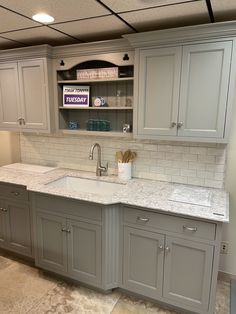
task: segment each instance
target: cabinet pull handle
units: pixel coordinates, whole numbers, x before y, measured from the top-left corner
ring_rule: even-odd
[[[15,196],[19,196],[21,194],[18,192],[12,191],[11,193],[15,195]]]
[[[177,124],[177,128],[181,128],[183,126],[183,122],[178,122]]]
[[[171,128],[173,128],[178,124],[176,122],[171,122]]]
[[[67,233],[71,233],[71,232],[68,228],[66,231]]]
[[[62,228],[61,231],[63,232],[67,232],[67,229],[66,228]]]
[[[165,248],[166,253],[169,253],[170,251],[170,249],[167,245]]]
[[[149,218],[137,217],[137,220],[143,222],[148,222],[149,220]]]
[[[22,119],[24,126],[26,123],[25,124],[25,119],[23,117]]]
[[[24,119],[21,118],[19,118],[17,119],[20,125],[22,125],[22,120]]]
[[[197,227],[189,227],[185,225],[183,227],[184,232],[185,231],[196,232],[197,231]]]

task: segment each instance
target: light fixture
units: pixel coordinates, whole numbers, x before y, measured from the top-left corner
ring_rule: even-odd
[[[55,19],[51,16],[45,13],[39,13],[37,14],[32,16],[32,19],[38,22],[40,22],[46,24],[52,23],[54,20]]]

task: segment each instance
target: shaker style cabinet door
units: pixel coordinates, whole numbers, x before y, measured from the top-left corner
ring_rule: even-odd
[[[153,136],[162,135],[177,135],[177,130],[176,126],[178,115],[179,87],[180,83],[181,57],[182,47],[173,47],[169,48],[164,48],[144,50],[140,51],[139,79],[138,90],[137,122],[137,135],[145,137],[145,135]]]
[[[55,215],[46,214],[46,213],[37,212],[36,217],[36,237],[37,241],[36,246],[36,259],[37,265],[52,271],[58,271],[67,272],[67,244],[66,219]]]
[[[44,64],[44,60],[40,59],[38,60],[30,60],[26,61],[18,62],[19,76],[20,96],[21,106],[23,121],[22,127],[24,131],[29,129],[44,130],[48,128],[47,121],[47,109],[49,105],[48,102],[46,80],[46,67]]]
[[[224,133],[225,121],[229,80],[231,60],[232,41],[202,44],[190,45],[183,47],[183,56],[180,95],[179,120],[178,136],[193,137],[224,138]]]
[[[7,235],[8,249],[27,256],[32,256],[31,230],[30,227],[31,226],[30,219],[30,209],[27,204],[23,204],[12,202],[7,201],[6,209],[7,211],[7,221],[6,225],[7,229]]]
[[[197,311],[207,311],[209,303],[211,280],[211,276],[213,256],[213,246],[188,240],[180,239],[166,236],[165,259],[164,284],[163,296],[168,299],[190,306],[197,309]]]
[[[164,235],[150,232],[128,227],[124,226],[124,245],[123,278],[123,284],[126,289],[154,299],[162,295],[163,271],[163,267],[164,255],[163,251],[164,245]]]
[[[102,250],[101,239],[101,226],[93,224],[72,220],[68,220],[67,224],[68,234],[68,273],[75,279],[87,283],[85,284],[100,285],[101,283],[101,254]]]
[[[19,130],[20,127],[19,120],[21,114],[20,111],[20,104],[19,93],[18,76],[17,63],[11,63],[7,64],[0,64],[0,129],[10,129]]]

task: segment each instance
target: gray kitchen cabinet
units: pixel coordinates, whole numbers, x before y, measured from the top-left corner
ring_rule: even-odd
[[[138,92],[139,90],[137,112],[137,121],[138,135],[172,135],[172,136],[176,135],[176,122],[178,118],[178,110],[179,88],[180,83],[181,61],[182,47],[167,47],[169,48],[149,49],[140,51],[140,59],[139,72],[140,70]]]
[[[36,265],[40,267],[97,287],[102,287],[102,244],[101,207],[94,204],[65,199],[58,197],[51,197],[38,194],[33,194],[33,200],[34,234]]]
[[[208,310],[211,284],[211,279],[213,255],[213,246],[206,244],[173,237],[167,236],[165,246],[165,256],[164,281],[163,296],[168,299],[183,303],[199,310],[206,311]]]
[[[7,64],[0,64],[0,129],[5,130],[29,132],[36,131],[46,132],[50,130],[50,103],[49,86],[48,63],[46,58],[37,58],[33,60],[27,60],[9,63]]]
[[[123,221],[121,229],[123,234],[123,245],[121,253],[123,262],[122,271],[122,288],[129,291],[194,312],[204,314],[209,313],[213,313],[219,257],[219,245],[220,241],[216,239],[218,232],[214,223],[186,218],[173,216],[127,206],[123,206]]]
[[[224,42],[210,43],[194,45],[190,45],[183,47],[182,71],[181,78],[179,115],[178,122],[180,124],[178,130],[178,136],[189,137],[195,137],[224,138],[224,133],[225,121],[227,106],[227,100],[229,84],[231,60],[232,48],[232,41],[226,41]]]
[[[101,226],[94,224],[73,220],[68,220],[67,224],[68,236],[68,273],[75,279],[93,285],[101,285],[101,256],[102,250],[101,243]]]
[[[66,273],[74,279],[93,285],[101,285],[101,226],[98,225],[77,220],[66,219],[65,217],[47,213],[45,212],[37,211],[36,216],[36,244],[37,256],[36,261],[38,266],[55,272]]]
[[[135,131],[136,137],[155,139],[161,139],[166,138],[174,140],[177,139],[181,140],[223,142],[224,140],[230,78],[232,51],[232,40],[219,42],[201,43],[174,47],[160,48],[140,49],[138,53],[139,57],[138,74],[138,82],[136,86],[136,97],[138,104],[135,109],[136,110]]]
[[[20,108],[19,90],[18,79],[18,71],[16,62],[11,62],[13,63],[0,64],[0,129],[19,129]]]
[[[4,248],[11,251],[27,256],[32,257],[33,254],[32,249],[31,224],[31,219],[30,208],[28,200],[28,195],[24,187],[21,187],[9,184],[1,184],[0,187],[0,247]]]
[[[164,235],[150,232],[128,227],[124,226],[124,260],[123,279],[125,287],[129,290],[149,297],[156,298],[162,295],[163,275],[164,253]]]
[[[37,245],[36,243],[37,253],[37,264],[41,267],[43,267],[53,271],[67,271],[67,237],[66,220],[62,217],[45,213],[37,212],[36,219],[37,226],[35,231],[36,233]]]

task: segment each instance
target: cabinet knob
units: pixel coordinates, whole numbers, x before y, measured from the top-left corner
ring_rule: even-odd
[[[159,250],[162,251],[164,250],[164,246],[163,245],[159,245]]]
[[[177,128],[181,128],[183,126],[183,122],[178,122],[177,124]]]
[[[197,227],[189,227],[185,225],[183,227],[184,232],[185,231],[196,232],[197,231]]]
[[[62,228],[61,231],[63,232],[67,232],[67,229],[66,228]]]
[[[18,118],[17,121],[18,121],[20,125],[22,125],[22,121],[23,119],[22,118]]]
[[[6,208],[2,208],[0,209],[4,212],[7,212],[7,209]]]
[[[148,222],[149,220],[149,218],[139,217],[137,217],[137,220],[143,222]]]
[[[171,122],[171,128],[173,128],[178,124],[176,122]]]
[[[11,193],[15,196],[19,196],[21,194],[19,192],[11,191]]]
[[[71,232],[68,228],[66,231],[67,233],[71,233]]]
[[[165,252],[168,253],[170,252],[170,249],[167,245],[165,248]]]

